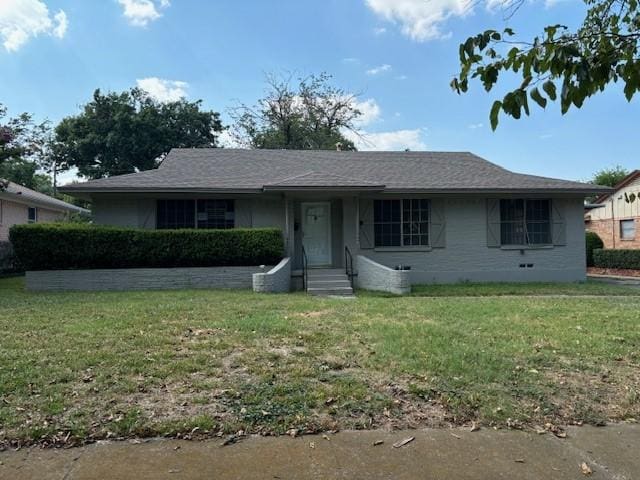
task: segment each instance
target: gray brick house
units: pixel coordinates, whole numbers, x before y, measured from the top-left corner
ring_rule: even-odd
[[[144,228],[226,228],[274,226],[282,229],[293,276],[300,276],[305,250],[308,267],[343,268],[346,255],[357,259],[355,269],[369,270],[371,265],[406,268],[409,283],[476,281],[580,281],[585,279],[585,256],[583,202],[585,195],[609,191],[606,187],[511,172],[468,152],[362,152],[213,149],[173,149],[157,169],[66,186],[63,192],[92,200],[95,223]],[[383,277],[391,270],[384,269],[377,274]]]

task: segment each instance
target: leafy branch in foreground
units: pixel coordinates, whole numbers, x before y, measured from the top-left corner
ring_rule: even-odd
[[[523,112],[529,116],[529,98],[544,109],[549,101],[559,100],[563,115],[573,106],[580,108],[586,98],[604,90],[611,82],[623,81],[624,85],[624,95],[629,102],[640,89],[640,8],[637,0],[585,0],[588,10],[582,26],[574,32],[564,25],[551,25],[544,28],[544,34],[536,37],[530,42],[514,41],[515,32],[509,27],[501,31],[489,30],[467,39],[459,48],[460,74],[450,82],[452,87],[458,94],[467,92],[470,79],[478,79],[488,93],[497,84],[501,74],[511,71],[522,78],[520,86],[508,92],[502,100],[495,100],[489,114],[493,131],[498,125],[500,110],[518,120]]]

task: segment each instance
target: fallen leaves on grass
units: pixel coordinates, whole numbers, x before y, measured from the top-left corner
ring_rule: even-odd
[[[583,475],[588,476],[592,474],[593,473],[591,468],[585,463],[587,462],[582,462],[581,467],[581,471]]]
[[[396,448],[400,448],[406,445],[415,440],[415,437],[408,437],[393,444],[393,447]]]

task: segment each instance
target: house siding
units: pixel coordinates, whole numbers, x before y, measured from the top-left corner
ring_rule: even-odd
[[[12,226],[18,224],[24,224],[28,223],[28,211],[29,205],[15,202],[2,198],[0,201],[0,231],[0,241],[8,241],[9,237],[9,231]],[[61,220],[65,217],[65,213],[47,209],[33,205],[37,208],[37,223],[42,223],[53,222]]]
[[[558,200],[563,203],[566,222],[566,245],[543,248],[518,250],[487,247],[487,215],[486,198],[472,198],[450,198],[445,200],[446,242],[444,248],[425,249],[421,251],[385,251],[374,249],[360,249],[356,243],[355,228],[356,203],[354,199],[345,201],[345,237],[352,252],[365,256],[378,263],[393,268],[397,265],[411,266],[411,283],[450,283],[466,281],[510,282],[515,281],[583,281],[586,277],[585,242],[582,216],[583,203],[581,198]],[[520,264],[533,264],[533,268],[521,268]]]

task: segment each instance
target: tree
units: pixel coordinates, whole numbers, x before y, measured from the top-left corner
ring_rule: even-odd
[[[544,28],[544,34],[526,42],[514,40],[515,32],[509,27],[502,31],[488,30],[469,38],[459,47],[460,73],[451,83],[452,88],[459,93],[467,92],[471,79],[478,79],[487,91],[491,91],[503,74],[512,71],[519,79],[520,85],[506,94],[502,99],[494,102],[490,111],[490,122],[493,130],[497,127],[500,110],[518,120],[523,112],[529,116],[529,98],[544,109],[548,102],[559,100],[562,115],[572,107],[580,108],[586,99],[602,91],[612,82],[621,81],[624,85],[624,95],[629,102],[640,89],[640,8],[637,0],[584,0],[587,7],[586,16],[580,28],[574,31],[563,25],[550,25]],[[504,0],[512,15],[525,0]],[[500,52],[511,46],[505,54]]]
[[[52,148],[52,159],[55,165],[76,166],[80,175],[92,178],[97,178],[152,169],[164,158],[171,148],[212,148],[217,146],[217,136],[223,129],[218,112],[201,110],[202,101],[189,102],[185,99],[164,103],[155,100],[142,90],[135,88],[129,91],[103,94],[99,89],[94,92],[92,100],[84,106],[80,115],[64,118],[56,128]]]
[[[51,183],[47,176],[37,173],[42,167],[43,153],[46,148],[47,138],[50,131],[50,122],[35,123],[31,114],[23,113],[16,117],[10,118],[5,122],[0,122],[0,190],[6,187],[2,180],[15,182],[27,187],[48,193],[51,189]],[[0,121],[4,118],[7,112],[6,108],[0,103]]]
[[[356,97],[330,84],[331,76],[325,73],[300,79],[296,87],[291,86],[291,78],[282,78],[267,74],[267,90],[264,98],[260,99],[254,107],[242,104],[231,113],[235,121],[232,134],[240,144],[253,148],[276,149],[335,149],[338,143],[346,150],[355,150],[355,145],[342,134],[343,129],[356,132],[355,121],[362,114],[356,107]]]
[[[618,165],[617,166],[609,168],[602,169],[595,173],[591,181],[592,184],[614,187],[621,182],[624,178],[628,176],[630,172],[622,166]]]

